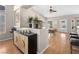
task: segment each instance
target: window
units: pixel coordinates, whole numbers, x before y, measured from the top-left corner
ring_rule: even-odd
[[[5,33],[5,7],[0,5],[0,34]]]
[[[77,20],[77,26],[79,26],[79,20]]]
[[[49,28],[53,28],[52,21],[48,21]]]

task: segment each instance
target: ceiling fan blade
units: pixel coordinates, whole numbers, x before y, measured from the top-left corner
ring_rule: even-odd
[[[52,10],[52,12],[56,12],[56,10]]]
[[[56,12],[56,10],[53,10],[52,6],[51,5],[49,11],[52,12]]]
[[[56,10],[50,9],[50,12],[56,12]]]

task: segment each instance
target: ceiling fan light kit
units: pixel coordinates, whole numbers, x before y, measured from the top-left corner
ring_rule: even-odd
[[[50,14],[52,12],[56,12],[56,10],[53,10],[51,5],[49,10]]]

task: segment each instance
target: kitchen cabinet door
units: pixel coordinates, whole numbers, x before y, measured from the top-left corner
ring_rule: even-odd
[[[24,53],[28,53],[28,37],[27,37],[16,32],[14,32],[14,42],[17,47]]]
[[[23,35],[21,35],[21,44],[20,48],[24,53],[28,53],[28,37]]]

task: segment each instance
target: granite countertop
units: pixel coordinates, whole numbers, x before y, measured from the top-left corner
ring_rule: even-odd
[[[30,32],[32,31],[26,32],[18,30],[17,30],[17,32],[23,35],[28,36],[36,34],[37,33]]]

